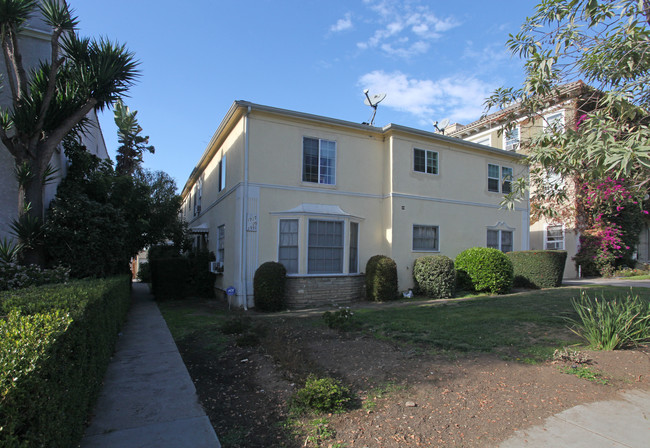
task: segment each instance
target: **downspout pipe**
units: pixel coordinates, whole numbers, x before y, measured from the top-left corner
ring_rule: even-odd
[[[248,298],[247,277],[247,232],[248,205],[249,175],[248,171],[249,163],[249,141],[250,119],[251,106],[248,106],[246,114],[244,118],[245,122],[244,157],[244,170],[242,218],[242,227],[241,262],[240,267],[243,301],[243,309],[248,311],[247,296]]]

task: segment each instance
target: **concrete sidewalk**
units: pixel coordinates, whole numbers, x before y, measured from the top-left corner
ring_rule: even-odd
[[[522,447],[539,448],[553,447],[596,448],[646,448],[650,446],[650,391],[633,390],[622,393],[620,399],[593,403],[574,407],[550,417],[541,425],[518,431],[510,438],[501,444],[498,448],[518,448]]]
[[[205,448],[220,448],[220,444],[209,420],[198,401],[195,388],[162,315],[149,292],[147,284],[133,283],[133,303],[112,360],[105,375],[103,389],[94,409],[94,415],[81,443],[81,448],[175,448],[182,447]]]

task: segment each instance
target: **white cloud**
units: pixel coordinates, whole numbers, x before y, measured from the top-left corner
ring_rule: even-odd
[[[330,27],[330,31],[333,32],[340,32],[351,29],[353,25],[350,13],[346,13],[343,18],[339,19],[335,24]]]
[[[377,27],[370,37],[357,43],[357,47],[362,50],[374,48],[379,49],[388,55],[407,58],[427,52],[430,47],[430,42],[440,38],[443,33],[459,25],[457,21],[450,17],[442,18],[435,15],[427,5],[422,5],[415,1],[414,7],[412,2],[406,3],[402,1],[390,0],[364,0],[364,2],[377,17],[370,20]]]
[[[403,112],[410,113],[419,119],[422,124],[430,124],[430,121],[447,117],[454,121],[465,123],[478,119],[482,113],[484,100],[491,92],[496,87],[473,77],[462,76],[442,78],[437,80],[413,78],[399,71],[387,73],[381,70],[376,70],[363,75],[359,80],[359,85],[375,93],[384,92],[388,95],[381,105]]]

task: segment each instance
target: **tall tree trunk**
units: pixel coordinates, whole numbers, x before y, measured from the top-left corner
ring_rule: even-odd
[[[38,226],[32,229],[35,232],[25,235],[28,237],[27,246],[23,252],[23,262],[26,264],[35,264],[44,267],[45,263],[45,249],[42,243],[42,226],[44,222],[44,193],[43,176],[37,161],[32,161],[33,171],[33,177],[25,187],[24,194],[24,204],[30,204],[30,209],[25,213],[33,220],[37,220]],[[24,206],[20,213],[24,214]]]

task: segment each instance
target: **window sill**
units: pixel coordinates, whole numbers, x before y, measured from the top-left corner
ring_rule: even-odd
[[[328,184],[323,184],[319,183],[302,181],[301,184],[303,186],[310,187],[314,187],[328,189],[336,189],[337,187],[335,183],[334,185]]]

